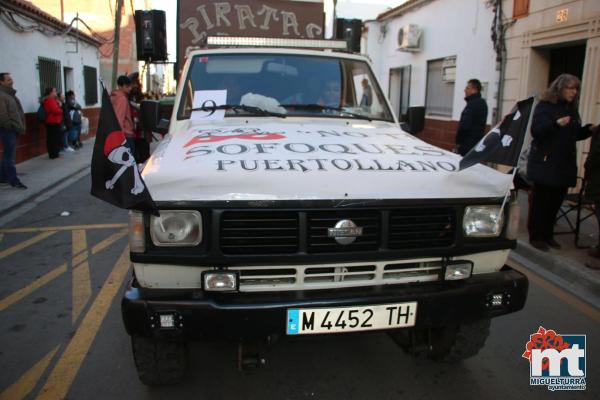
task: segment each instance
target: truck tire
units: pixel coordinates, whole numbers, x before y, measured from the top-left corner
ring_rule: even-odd
[[[451,363],[466,359],[475,356],[484,345],[490,332],[490,319],[482,319],[452,327],[448,327],[432,331],[431,336],[431,348],[428,357],[433,360]]]
[[[477,354],[479,350],[483,347],[490,332],[490,319],[482,319],[482,320],[439,328],[425,329],[409,331],[401,330],[390,334],[393,340],[407,353],[417,357],[425,357],[437,361],[451,363],[469,358]]]
[[[187,354],[185,342],[160,340],[136,336],[132,336],[132,347],[134,359],[140,381],[144,384],[149,386],[168,385],[181,382],[187,369]]]

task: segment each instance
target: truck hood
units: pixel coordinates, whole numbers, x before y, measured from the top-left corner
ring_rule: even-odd
[[[425,143],[390,123],[349,120],[334,118],[236,118],[210,122],[186,120],[175,122],[171,134],[165,137],[143,169],[142,175],[154,201],[264,200],[375,199],[430,199],[503,197],[511,185],[512,177],[479,164],[463,171],[458,171],[460,156]]]

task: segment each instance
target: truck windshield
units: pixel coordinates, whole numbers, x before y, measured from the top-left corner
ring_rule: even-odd
[[[216,54],[196,56],[192,60],[178,112],[178,119],[189,119],[193,110],[207,103],[194,102],[194,96],[205,98],[207,91],[225,91],[225,101],[208,102],[213,106],[224,108],[226,117],[246,115],[263,116],[274,115],[346,118],[393,121],[393,117],[368,65],[361,61],[339,58],[299,55],[263,54]]]

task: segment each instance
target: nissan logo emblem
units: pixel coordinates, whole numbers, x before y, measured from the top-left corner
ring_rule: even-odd
[[[334,228],[328,228],[328,237],[331,237],[335,239],[338,244],[347,245],[353,243],[356,239],[356,237],[362,236],[363,232],[363,228],[356,225],[353,221],[348,219],[344,219],[337,222]]]

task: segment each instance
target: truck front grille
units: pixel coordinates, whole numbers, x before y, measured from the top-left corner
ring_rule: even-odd
[[[437,207],[413,207],[395,208],[388,210],[349,209],[281,211],[277,210],[264,210],[222,211],[220,219],[220,249],[224,255],[317,254],[363,253],[384,250],[418,250],[450,247],[454,245],[456,234],[457,208],[451,206]],[[361,236],[356,237],[351,244],[339,244],[335,237],[329,237],[328,228],[334,228],[340,220],[351,220],[359,227],[363,228]]]
[[[395,210],[390,213],[390,227],[389,248],[396,249],[433,248],[450,246],[454,243],[456,222],[455,211],[452,207],[438,208],[411,208]]]
[[[442,262],[438,259],[425,259],[390,263],[382,262],[342,265],[338,264],[311,266],[234,267],[228,270],[238,271],[240,275],[240,292],[262,291],[295,290],[310,290],[395,284],[440,281],[442,273]]]
[[[220,239],[221,249],[224,254],[239,255],[278,254],[294,253],[298,251],[299,229],[298,212],[279,212],[237,211],[235,212],[224,212],[221,221],[221,234]]]

